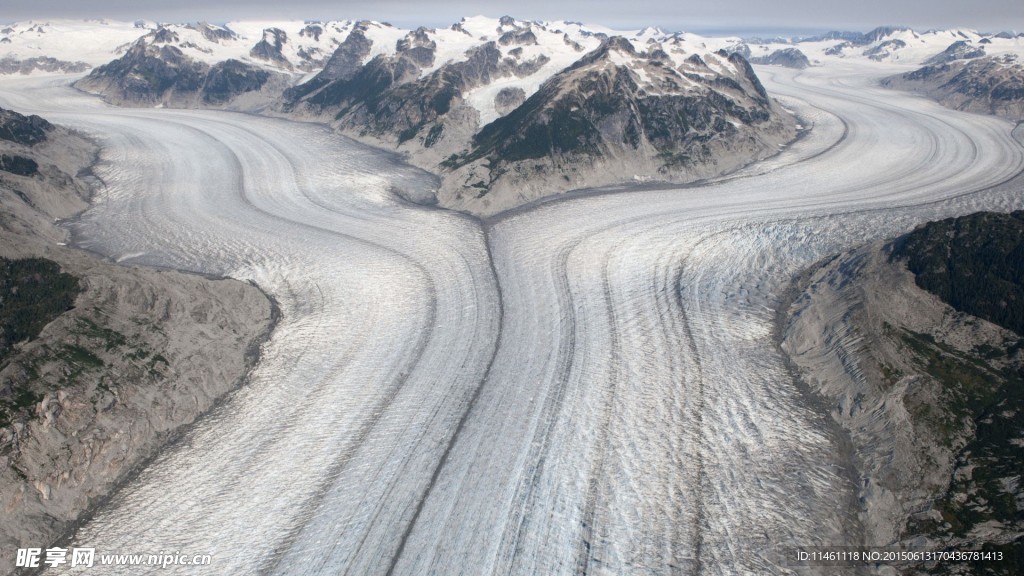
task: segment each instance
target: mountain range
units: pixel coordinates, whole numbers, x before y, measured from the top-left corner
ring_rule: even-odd
[[[326,123],[347,136],[402,153],[412,163],[442,176],[434,201],[446,207],[488,216],[566,190],[648,181],[687,182],[719,176],[773,154],[796,136],[798,122],[765,92],[751,64],[802,68],[839,60],[875,62],[893,69],[887,85],[920,90],[950,106],[1019,117],[1024,95],[1022,88],[1024,37],[1010,33],[985,34],[960,29],[919,32],[907,28],[881,27],[867,33],[833,32],[810,38],[747,39],[667,32],[654,28],[622,32],[577,22],[547,22],[477,16],[464,18],[448,27],[405,29],[374,21],[193,23],[25,22],[0,29],[0,74],[89,73],[74,85],[123,106],[208,107],[261,112]]]

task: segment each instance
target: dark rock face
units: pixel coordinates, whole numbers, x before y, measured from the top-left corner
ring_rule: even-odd
[[[13,174],[21,176],[32,176],[38,173],[38,165],[36,161],[30,158],[16,155],[0,154],[0,171],[4,171]]]
[[[303,28],[299,33],[300,36],[313,38],[313,39],[318,41],[320,36],[323,32],[323,27],[319,25],[311,24]]]
[[[363,61],[370,52],[373,42],[366,36],[368,22],[362,21],[355,24],[353,29],[342,44],[338,47],[328,60],[323,69],[311,80],[303,84],[292,87],[285,91],[283,98],[284,102],[283,107],[287,110],[291,109],[299,100],[335,81],[349,81],[362,69]]]
[[[430,39],[425,28],[421,27],[399,40],[396,45],[396,50],[411,60],[418,66],[422,68],[433,66],[436,49],[436,42]]]
[[[276,28],[269,28],[264,30],[264,38],[254,46],[250,51],[250,56],[254,58],[277,63],[287,68],[291,67],[287,60],[282,53],[281,49],[287,41],[287,35],[283,30]]]
[[[792,68],[801,69],[809,67],[810,63],[805,54],[796,48],[785,48],[774,52],[767,56],[757,57],[748,59],[751,63],[756,64],[775,65]]]
[[[912,72],[887,78],[881,83],[885,86],[910,89],[928,94],[944,105],[959,109],[999,115],[1015,119],[1024,118],[1024,66],[1013,54],[994,57],[984,57],[967,60],[955,60],[951,62],[926,66]]]
[[[53,130],[53,126],[46,120],[36,115],[26,116],[13,111],[0,108],[0,139],[9,141],[26,146],[32,146],[46,140],[48,133]]]
[[[328,81],[335,80],[349,80],[356,74],[361,67],[363,59],[369,54],[372,47],[372,41],[365,36],[366,28],[366,22],[361,22],[356,24],[352,31],[331,57],[317,78]]]
[[[941,53],[930,58],[924,62],[927,65],[941,64],[958,60],[973,59],[985,56],[985,51],[983,47],[974,47],[965,41],[957,41],[952,44]]]
[[[908,31],[910,28],[887,26],[882,26],[876,28],[869,32],[863,35],[862,44],[869,44],[875,42],[898,32]]]
[[[873,43],[897,32],[906,31],[910,29],[902,27],[882,26],[865,33],[846,31],[831,31],[822,35],[803,39],[802,41],[810,42],[814,42],[830,40],[841,40],[843,44],[847,44],[851,46],[865,46]]]
[[[514,87],[506,87],[499,91],[495,98],[495,107],[500,115],[505,115],[521,105],[525,100],[525,93],[522,88]]]
[[[1024,336],[1024,210],[1007,214],[981,213],[929,223],[902,238],[893,253],[893,258],[905,258],[918,286],[934,294],[958,310],[982,318]]]
[[[271,76],[268,72],[235,60],[224,61],[212,67],[187,57],[176,47],[166,45],[159,48],[147,45],[141,41],[131,47],[123,57],[95,69],[86,77],[75,83],[76,87],[99,93],[116,101],[133,104],[172,103],[180,100],[189,101],[197,97],[208,104],[222,104],[243,93],[261,89]]]
[[[505,32],[499,39],[499,43],[504,46],[513,45],[534,45],[537,43],[537,39],[534,33],[528,28],[520,30]]]
[[[675,38],[641,53],[626,37],[604,37],[602,45],[546,80],[531,97],[528,89],[508,80],[535,77],[551,60],[527,48],[543,32],[506,19],[494,41],[478,43],[458,59],[438,65],[430,32],[420,29],[397,41],[394,55],[380,55],[360,66],[371,48],[361,32],[356,29],[331,58],[331,65],[311,81],[287,91],[283,110],[323,118],[341,131],[355,137],[403,148],[420,167],[442,172],[441,205],[485,213],[572,187],[608,184],[632,177],[689,181],[731,170],[774,151],[794,134],[794,123],[775,108],[746,58],[739,54],[718,53],[674,60],[682,39]],[[478,90],[486,86],[494,86],[494,92]],[[533,187],[523,193],[520,184]]]
[[[228,60],[212,66],[207,75],[202,91],[202,99],[208,103],[219,104],[227,102],[237,95],[242,93],[260,90],[270,78],[270,74],[266,70],[257,69],[236,60]]]
[[[859,32],[847,31],[831,31],[821,35],[803,39],[803,41],[810,42],[816,42],[830,40],[841,40],[843,44],[865,44],[869,43],[865,39],[865,34]]]
[[[129,102],[158,102],[172,92],[197,92],[207,70],[206,65],[187,58],[178,48],[171,46],[156,47],[146,45],[143,40],[131,47],[123,57],[96,68],[85,78],[74,85],[88,89],[99,88],[102,93]]]

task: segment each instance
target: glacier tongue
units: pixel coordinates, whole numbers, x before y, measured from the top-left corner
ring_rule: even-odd
[[[220,573],[687,573],[787,573],[781,547],[857,543],[856,480],[828,418],[792,379],[773,341],[774,306],[792,273],[834,251],[932,218],[984,208],[1004,210],[1024,205],[1018,184],[998,186],[1024,169],[1024,156],[1005,121],[949,111],[922,99],[873,87],[871,67],[853,63],[804,70],[765,71],[766,85],[815,129],[773,159],[702,187],[574,196],[480,223],[457,214],[407,205],[389,191],[431,188],[434,180],[387,155],[352,143],[317,126],[227,113],[73,107],[76,96],[49,86],[21,104],[57,102],[64,110],[31,110],[102,137],[106,147],[98,172],[108,186],[74,228],[81,246],[136,262],[253,279],[277,298],[285,314],[250,382],[165,452],[75,535],[74,543],[107,552],[210,552]],[[21,82],[13,95],[0,84],[0,101],[16,100],[32,85]]]

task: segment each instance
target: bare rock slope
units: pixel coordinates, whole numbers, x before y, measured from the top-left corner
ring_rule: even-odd
[[[782,327],[782,346],[804,380],[832,406],[831,415],[848,433],[855,449],[855,468],[860,471],[861,500],[866,545],[905,543],[954,549],[1020,550],[1024,534],[1023,495],[1019,481],[1023,461],[1017,453],[1024,430],[1021,413],[1024,390],[1024,338],[1015,332],[956,309],[917,285],[914,274],[906,267],[905,238],[893,243],[880,242],[837,256],[805,274]],[[907,567],[931,571],[936,566]]]
[[[976,54],[965,59],[953,59],[927,65],[914,71],[884,79],[882,84],[892,88],[912,90],[928,95],[948,107],[966,111],[997,115],[1016,120],[1024,119],[1024,65],[1015,54],[1007,54],[999,56],[980,57]]]
[[[34,337],[18,342],[0,358],[0,550],[0,574],[13,570],[14,552],[20,547],[47,547],[73,527],[76,522],[185,425],[193,421],[239,383],[255,359],[256,347],[272,324],[272,306],[257,288],[233,280],[212,280],[180,273],[119,266],[63,245],[67,233],[53,224],[55,218],[70,217],[87,206],[88,168],[96,153],[95,146],[74,134],[39,119],[0,110],[0,151],[10,156],[31,159],[36,168],[30,175],[0,171],[0,259],[44,258],[58,264],[63,273],[77,278],[78,294],[71,309],[51,321]]]

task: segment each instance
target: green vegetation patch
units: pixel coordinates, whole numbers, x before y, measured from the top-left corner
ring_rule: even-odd
[[[981,213],[929,223],[904,236],[894,249],[894,257],[907,259],[909,268],[915,275],[917,285],[938,296],[955,309],[982,318],[1024,335],[1024,210],[1007,214]]]
[[[35,338],[46,325],[64,312],[72,308],[76,297],[81,291],[78,279],[70,274],[63,273],[55,262],[39,258],[12,260],[0,258],[0,366],[16,343]]]
[[[1024,522],[1024,511],[1018,509],[1015,495],[1024,479],[1024,460],[1021,456],[1020,442],[1024,434],[1024,370],[994,367],[988,362],[1008,355],[1018,342],[1006,341],[1001,348],[989,345],[976,347],[971,353],[961,353],[925,334],[906,331],[901,336],[902,342],[914,355],[923,370],[938,381],[949,395],[946,406],[938,410],[926,405],[911,411],[915,424],[925,424],[944,436],[947,442],[961,434],[964,420],[973,421],[974,435],[956,455],[956,471],[946,493],[935,502],[935,508],[941,516],[941,521],[927,520],[911,521],[907,531],[912,534],[925,534],[932,538],[965,537],[977,526],[985,522],[996,521],[1008,526]],[[1002,550],[1007,561],[973,565],[957,574],[1019,574],[1022,540],[1003,546],[985,544],[986,548]],[[927,574],[947,574],[948,565],[924,566]]]

